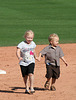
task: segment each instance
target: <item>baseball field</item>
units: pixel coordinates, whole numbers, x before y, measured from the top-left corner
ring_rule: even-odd
[[[0,69],[5,70],[6,72],[6,74],[0,74],[0,100],[75,100],[76,98],[76,69],[75,71],[76,65],[76,18],[76,0],[0,0]],[[60,70],[61,72],[60,77],[56,82],[56,91],[49,91],[44,89],[44,84],[46,80],[45,76],[46,72],[46,69],[44,61],[46,59],[42,58],[41,61],[41,62],[36,61],[35,67],[34,78],[34,86],[35,92],[33,95],[25,94],[25,88],[20,69],[18,62],[19,62],[16,56],[16,47],[18,44],[20,42],[24,40],[23,36],[26,30],[30,30],[29,29],[33,30],[35,34],[34,40],[37,45],[36,50],[37,55],[41,50],[49,44],[48,39],[49,34],[53,33],[57,33],[59,35],[60,39],[60,47],[62,48],[65,55],[65,57],[69,65],[67,68],[61,60],[60,61]]]

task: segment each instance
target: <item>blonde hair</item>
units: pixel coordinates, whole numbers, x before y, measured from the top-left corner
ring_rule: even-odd
[[[34,36],[34,32],[31,30],[29,30],[25,32],[24,37],[25,38],[27,37],[25,36],[32,35]]]
[[[53,40],[55,38],[53,37],[58,37],[59,39],[59,36],[55,33],[51,34],[50,34],[48,38],[49,42]]]

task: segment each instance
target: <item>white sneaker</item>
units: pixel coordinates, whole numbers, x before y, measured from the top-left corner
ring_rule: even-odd
[[[35,90],[33,89],[32,88],[30,92],[31,94],[35,93]]]

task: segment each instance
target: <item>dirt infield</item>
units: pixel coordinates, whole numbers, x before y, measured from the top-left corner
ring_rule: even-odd
[[[41,62],[36,61],[35,72],[34,79],[34,83],[35,93],[33,95],[25,94],[24,95],[25,89],[24,84],[20,70],[20,68],[18,64],[18,60],[16,56],[16,47],[0,47],[0,69],[4,70],[8,73],[5,75],[0,75],[0,100],[76,100],[76,44],[60,44],[60,45],[62,48],[65,55],[65,57],[69,65],[67,68],[62,61],[60,61],[61,67],[61,71],[60,78],[57,80],[56,85],[56,89],[58,90],[54,91],[49,91],[44,89],[44,84],[46,80],[45,75],[46,71],[44,62],[44,58],[41,59]],[[39,51],[40,51],[47,45],[37,45],[36,50],[38,56]]]

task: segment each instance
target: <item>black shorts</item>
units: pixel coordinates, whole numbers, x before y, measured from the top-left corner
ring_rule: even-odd
[[[27,66],[20,65],[22,76],[22,77],[26,77],[24,76],[27,75],[31,73],[34,74],[34,71],[35,63],[32,63]]]
[[[46,71],[47,69],[46,74],[46,78],[52,78],[50,77],[57,79],[59,78],[60,74],[60,66],[58,66],[46,65]]]

